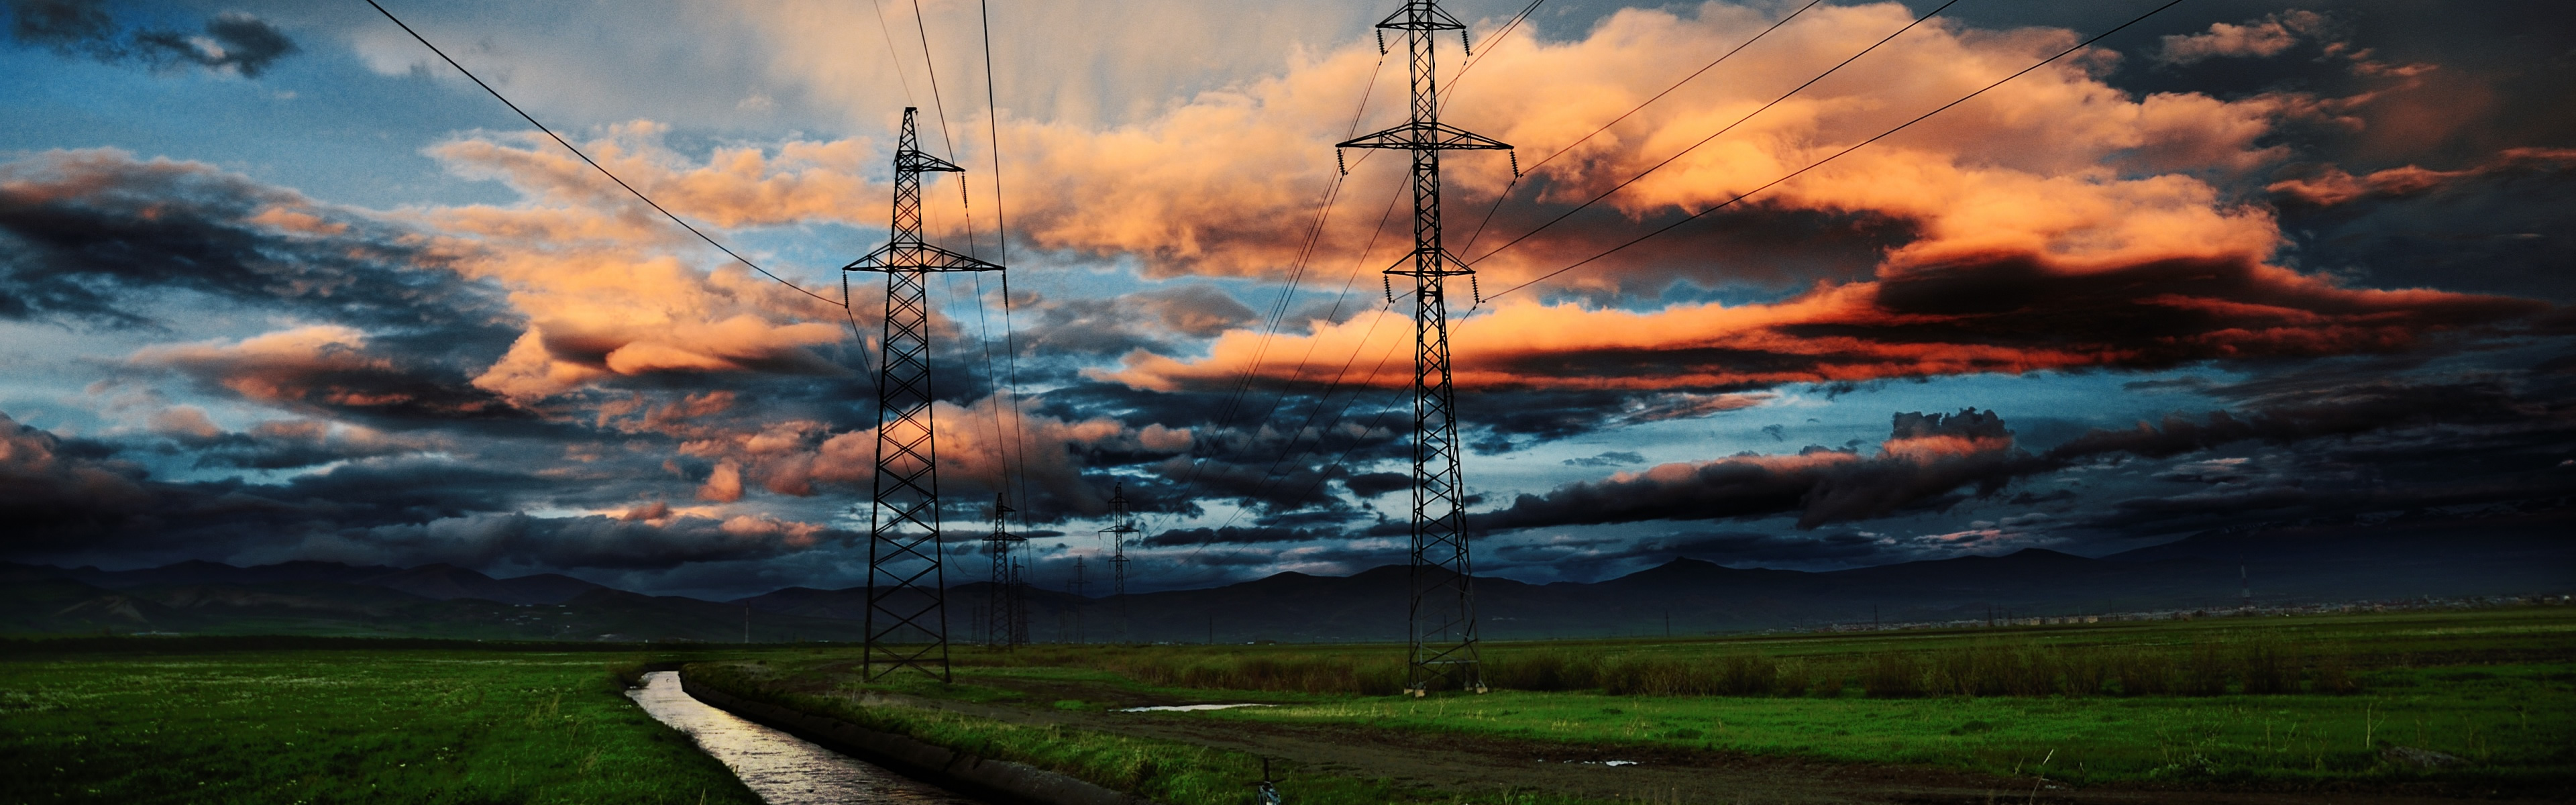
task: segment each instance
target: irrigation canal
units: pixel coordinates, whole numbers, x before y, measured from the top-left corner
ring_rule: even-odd
[[[980,805],[977,801],[896,775],[889,771],[702,703],[683,692],[676,672],[647,672],[644,685],[627,693],[654,718],[691,736],[701,749],[727,766],[768,805],[825,805],[845,803],[864,805]]]

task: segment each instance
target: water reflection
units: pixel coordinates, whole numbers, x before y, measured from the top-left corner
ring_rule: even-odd
[[[675,672],[652,672],[644,675],[645,686],[627,693],[654,718],[690,735],[700,748],[729,768],[769,805],[845,803],[901,805],[977,805],[973,801],[896,775],[883,769],[701,703],[685,694]]]

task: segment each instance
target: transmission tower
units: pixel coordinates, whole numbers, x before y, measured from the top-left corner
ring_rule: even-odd
[[[1109,536],[1112,548],[1110,560],[1113,575],[1112,598],[1117,601],[1120,624],[1120,643],[1129,642],[1129,628],[1126,595],[1126,571],[1129,560],[1124,554],[1124,548],[1131,536],[1138,532],[1123,496],[1123,482],[1115,486],[1112,500],[1111,527],[1100,532]]]
[[[1509,145],[1438,122],[1435,51],[1438,32],[1456,30],[1465,45],[1465,26],[1429,0],[1407,0],[1405,6],[1374,27],[1405,32],[1411,87],[1409,121],[1392,128],[1336,144],[1336,148],[1392,149],[1410,151],[1416,247],[1384,274],[1412,277],[1417,344],[1414,381],[1413,510],[1410,547],[1408,691],[1420,697],[1439,685],[1484,692],[1478,652],[1451,365],[1445,282],[1451,276],[1468,276],[1474,294],[1473,271],[1442,246],[1440,206],[1440,152],[1446,150],[1509,150]]]
[[[987,645],[1007,649],[1019,647],[1025,639],[1025,599],[1018,583],[1016,557],[1018,546],[1026,542],[1026,537],[1008,533],[1006,526],[1007,515],[1015,510],[1007,506],[1003,495],[996,494],[992,533],[985,538],[991,558],[990,585],[985,613]]]
[[[923,243],[921,216],[921,173],[964,171],[960,167],[919,150],[914,108],[906,107],[893,163],[895,178],[889,242],[842,270],[883,272],[887,278],[879,380],[879,416],[869,554],[869,605],[866,615],[863,675],[872,682],[907,666],[946,682],[950,679],[933,418],[926,276],[932,272],[997,271],[1004,267]]]

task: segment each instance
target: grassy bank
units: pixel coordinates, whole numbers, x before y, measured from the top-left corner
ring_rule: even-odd
[[[0,802],[231,803],[421,802],[426,803],[758,803],[725,768],[626,700],[609,664],[635,665],[640,656],[528,651],[416,650],[250,650],[187,654],[148,644],[126,644],[144,651],[13,652],[0,665]]]
[[[1283,706],[1195,714],[1212,720],[1342,726],[1540,741],[1610,750],[1695,751],[1921,766],[2086,785],[2522,792],[2545,796],[2576,794],[2576,612],[2551,607],[2464,612],[2324,616],[2020,629],[1489,645],[1485,654],[1498,690],[1486,696],[1397,697],[1402,649],[1392,646],[1034,646],[1011,653],[965,650],[956,686],[904,685],[907,693],[1026,708],[1097,707],[1101,701],[1269,701]],[[765,670],[770,682],[854,690],[846,657],[825,653]],[[960,722],[939,728],[942,743],[979,740],[981,726]]]
[[[1053,724],[1026,724],[935,709],[886,704],[863,705],[859,687],[838,685],[821,693],[793,683],[792,674],[818,667],[810,657],[804,663],[728,662],[691,664],[685,671],[692,684],[709,686],[740,697],[840,719],[873,729],[901,734],[984,757],[1018,762],[1173,805],[1240,805],[1247,802],[1264,769],[1260,757],[1175,741],[1135,737]],[[1577,805],[1580,800],[1524,793],[1507,801],[1502,793],[1470,796],[1410,789],[1387,782],[1303,773],[1283,767],[1273,771],[1284,788],[1296,791],[1300,805],[1380,805],[1388,803],[1492,803],[1496,805]],[[941,693],[986,701],[1020,699],[996,687],[968,685],[950,688],[898,677],[900,684],[874,688],[907,694]]]
[[[2371,672],[2422,666],[2576,662],[2576,607],[2535,607],[2501,610],[2114,623],[1993,629],[1776,635],[1729,638],[1488,643],[1483,651],[1486,680],[1492,687],[1528,691],[1598,691],[1614,695],[1705,696],[1877,697],[2348,695],[2363,693]],[[1081,667],[1107,670],[1152,685],[1220,690],[1391,695],[1403,688],[1404,660],[1401,646],[1047,646],[1010,653],[965,653],[963,662],[1006,667]]]
[[[2576,669],[2563,665],[2508,665],[2374,673],[2375,693],[2340,697],[2279,695],[2113,698],[2037,697],[1874,699],[1854,694],[1828,698],[1690,697],[1508,691],[1422,700],[1383,697],[1210,713],[1209,718],[1318,723],[1355,723],[1393,729],[1487,735],[1593,745],[1732,751],[1871,763],[1923,764],[2009,776],[2039,775],[2071,783],[2219,784],[2300,789],[2346,784],[2434,784],[2452,788],[2502,787],[2527,792],[2567,791],[2576,770]],[[2458,765],[2430,769],[2393,761],[2384,753],[2399,745],[2457,757]]]

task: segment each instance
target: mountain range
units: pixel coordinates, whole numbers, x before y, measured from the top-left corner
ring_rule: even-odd
[[[1487,576],[1474,584],[1484,638],[1527,639],[1707,633],[2236,607],[2248,601],[2265,606],[2403,598],[2564,594],[2576,588],[2576,511],[2561,509],[2478,518],[2428,517],[2277,525],[2257,530],[2215,532],[2092,559],[2042,549],[1823,572],[1733,568],[1685,557],[1607,581],[1534,584]],[[445,563],[403,568],[304,561],[249,567],[193,561],[125,571],[0,563],[0,633],[125,633],[308,634],[505,639],[762,641],[863,639],[868,590],[789,588],[726,602],[636,594],[553,573],[501,579]],[[1043,642],[1400,641],[1408,569],[1389,565],[1342,577],[1289,573],[1218,587],[1090,599],[1046,588],[1028,590],[1031,638]],[[979,641],[991,585],[979,582],[949,588],[951,638]]]

